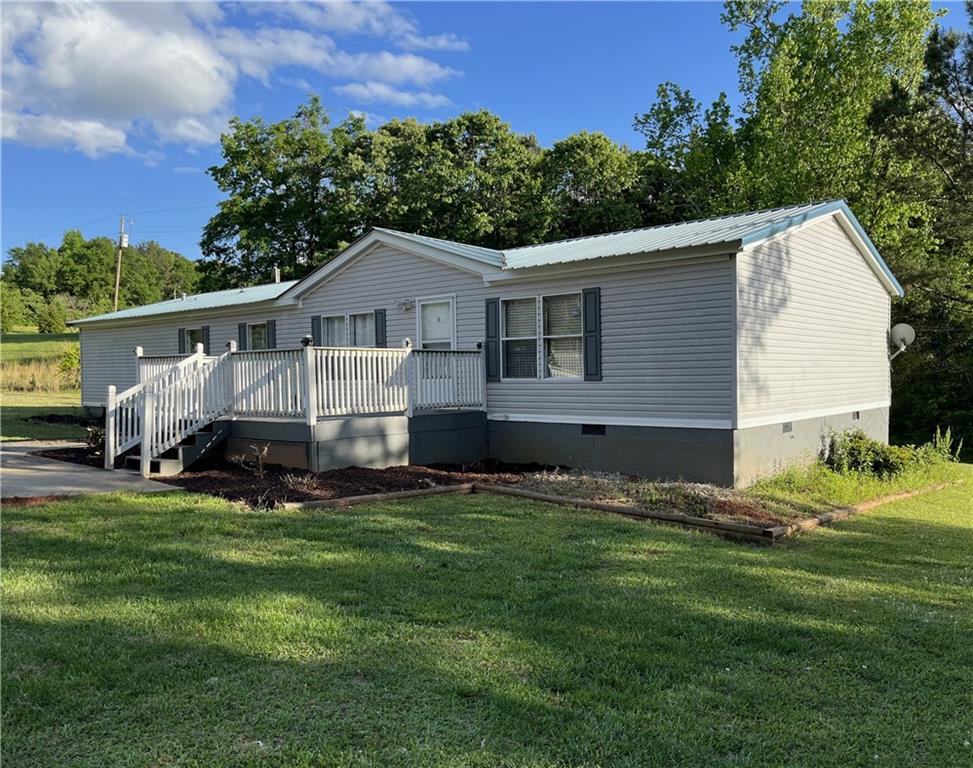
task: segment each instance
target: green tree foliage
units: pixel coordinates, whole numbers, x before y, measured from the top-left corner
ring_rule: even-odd
[[[64,302],[58,297],[53,297],[37,308],[35,319],[37,327],[39,333],[64,333],[67,329],[66,323],[67,319],[67,311]]]
[[[639,185],[640,169],[638,156],[626,148],[617,145],[603,134],[580,132],[554,144],[543,160],[541,170],[544,188],[551,210],[551,222],[547,236],[560,239],[637,227],[642,224],[642,213],[639,204]]]
[[[20,317],[16,322],[44,322],[45,326],[58,325],[56,314],[46,305],[56,302],[68,319],[112,310],[117,250],[115,242],[102,236],[86,240],[80,232],[73,230],[66,233],[57,249],[37,242],[10,249],[3,271],[4,291],[15,290],[19,299],[10,306],[22,305],[22,311],[9,315]],[[120,287],[120,308],[154,302],[196,289],[197,281],[196,264],[152,241],[124,249]]]
[[[16,326],[27,324],[27,308],[21,289],[9,281],[3,281],[0,285],[0,333],[11,333]]]

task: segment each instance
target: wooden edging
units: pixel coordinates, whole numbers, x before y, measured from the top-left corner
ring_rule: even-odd
[[[437,486],[424,489],[411,490],[383,493],[378,493],[333,499],[302,502],[287,502],[283,506],[288,509],[343,508],[363,504],[442,494],[454,494],[467,495],[474,492],[474,483],[469,483],[444,486]]]
[[[729,538],[763,544],[772,544],[797,533],[811,530],[819,526],[846,519],[858,512],[865,511],[883,504],[946,488],[950,483],[940,483],[920,490],[881,497],[856,506],[827,512],[787,525],[763,527],[689,516],[681,513],[650,511],[627,505],[608,503],[541,493],[509,486],[487,484],[476,482],[384,493],[378,493],[333,499],[303,502],[289,502],[282,505],[287,509],[342,508],[365,504],[444,494],[469,495],[475,493],[488,493],[612,513],[632,518],[679,526],[687,529],[704,531]]]
[[[641,519],[698,530],[703,530],[720,535],[738,539],[763,543],[769,543],[773,540],[766,529],[756,526],[727,522],[689,516],[681,513],[670,513],[644,510],[633,506],[591,501],[586,499],[556,496],[512,487],[474,483],[474,492],[483,492],[525,498],[533,500],[613,513],[637,519]]]
[[[953,484],[948,482],[942,482],[920,489],[881,497],[864,502],[852,507],[837,509],[833,511],[821,513],[814,516],[791,524],[772,527],[767,530],[775,541],[802,532],[808,531],[820,526],[847,519],[858,513],[868,511],[888,503],[906,499],[943,489]]]

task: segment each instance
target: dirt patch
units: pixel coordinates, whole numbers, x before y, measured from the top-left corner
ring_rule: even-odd
[[[65,500],[73,498],[69,495],[51,495],[47,496],[19,497],[5,497],[2,501],[3,506],[8,507],[34,507]],[[12,533],[8,529],[4,529],[4,533]],[[12,531],[18,533],[21,531]]]
[[[251,506],[266,507],[288,502],[325,500],[370,494],[420,489],[479,481],[506,484],[519,482],[523,474],[506,468],[490,471],[485,468],[475,471],[460,468],[450,469],[419,466],[403,466],[380,469],[353,467],[316,473],[273,466],[268,467],[261,479],[246,469],[220,459],[214,459],[198,465],[174,477],[166,478],[166,482],[193,492],[207,493],[231,500],[242,501]]]
[[[102,454],[84,446],[77,447],[45,449],[30,452],[30,454],[50,459],[100,468],[104,467],[104,458]]]

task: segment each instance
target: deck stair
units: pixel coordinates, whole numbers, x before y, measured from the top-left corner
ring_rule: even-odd
[[[149,466],[149,475],[170,476],[176,475],[197,461],[221,446],[229,434],[230,430],[227,421],[216,421],[205,425],[200,429],[182,440],[178,445],[170,448],[157,457],[150,457]],[[141,447],[125,457],[125,468],[136,470],[141,469]]]

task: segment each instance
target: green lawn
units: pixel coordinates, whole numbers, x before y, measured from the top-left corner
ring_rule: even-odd
[[[3,766],[647,766],[969,766],[973,755],[973,467],[965,466],[962,485],[891,504],[769,550],[607,515],[485,495],[432,498],[332,512],[251,511],[203,496],[99,497],[30,508],[3,509]]]
[[[75,333],[53,334],[25,333],[10,333],[0,335],[0,361],[9,362],[56,359],[60,357],[68,348],[79,343],[79,335]]]
[[[63,423],[51,423],[32,419],[49,415],[77,416],[81,417],[80,390],[66,390],[58,393],[36,392],[18,392],[4,391],[0,392],[0,441],[31,439],[38,440],[42,439],[81,438],[85,433],[85,428],[79,424]]]

